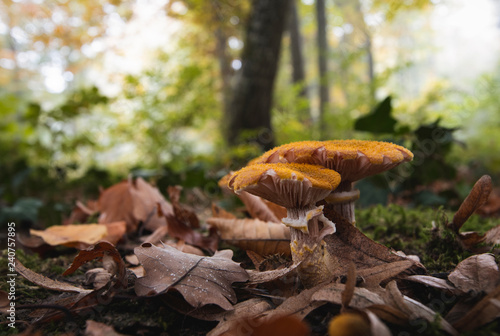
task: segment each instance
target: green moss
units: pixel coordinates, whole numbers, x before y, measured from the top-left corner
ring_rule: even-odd
[[[426,207],[412,208],[405,208],[394,204],[386,207],[380,205],[365,209],[356,210],[356,222],[361,231],[371,238],[391,248],[402,251],[407,254],[418,255],[430,273],[450,272],[461,261],[472,254],[463,249],[456,239],[455,234],[446,228],[446,223],[453,218],[453,213],[445,211],[441,208],[430,208]],[[461,231],[476,231],[483,233],[489,229],[500,224],[499,219],[483,218],[474,214],[464,225]]]

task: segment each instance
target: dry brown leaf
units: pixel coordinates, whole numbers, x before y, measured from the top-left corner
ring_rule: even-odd
[[[486,202],[492,189],[492,184],[491,177],[487,175],[483,175],[475,184],[469,194],[463,202],[454,216],[452,222],[448,224],[448,227],[457,233],[465,222],[467,221],[472,214]]]
[[[87,320],[86,323],[85,336],[126,336],[123,334],[117,333],[112,327],[102,323],[90,320]]]
[[[158,207],[166,218],[174,215],[173,207],[163,196],[158,189],[152,186],[141,178],[139,177],[134,181],[129,178],[128,185],[128,189],[132,200],[133,210],[133,215],[136,220],[143,222],[144,228],[150,231],[154,231],[159,227],[166,225],[164,218],[158,215]]]
[[[31,234],[42,238],[46,243],[52,246],[63,245],[71,247],[79,244],[77,243],[82,243],[90,245],[94,244],[105,237],[108,233],[107,227],[105,225],[97,224],[82,224],[78,225],[55,225],[43,230],[30,230]]]
[[[62,275],[69,275],[73,273],[81,266],[87,262],[96,259],[102,259],[104,267],[109,274],[116,275],[115,279],[117,287],[126,287],[127,280],[126,277],[126,271],[124,262],[115,246],[106,241],[102,241],[97,244],[89,248],[90,249],[80,251],[73,261],[69,268]]]
[[[243,191],[237,195],[245,205],[247,210],[250,214],[252,218],[262,220],[260,221],[268,222],[281,223],[281,219],[277,218],[261,197],[253,195],[245,191]]]
[[[354,263],[351,263],[348,268],[347,276],[345,284],[345,288],[341,296],[341,302],[342,310],[344,310],[348,308],[351,300],[353,296],[356,285],[357,279],[357,274],[356,269]]]
[[[221,320],[219,324],[206,335],[209,336],[217,336],[223,334],[235,326],[237,326],[242,319],[258,316],[262,313],[271,309],[272,309],[272,304],[267,300],[260,298],[253,298],[234,305],[234,309],[229,311],[225,311],[217,317],[217,320]]]
[[[217,218],[236,219],[237,217],[231,213],[227,211],[213,203],[212,204],[212,217]]]
[[[452,325],[458,330],[463,331],[467,331],[474,330],[488,323],[492,322],[496,318],[500,317],[500,307],[496,304],[496,300],[500,299],[500,286],[498,286],[490,293],[477,303],[473,308],[468,311],[468,313]]]
[[[487,253],[486,254],[474,255],[464,260],[457,265],[454,271],[449,274],[448,280],[464,293],[471,291],[474,292],[479,292],[483,291],[489,293],[495,289],[500,283],[500,272],[497,264],[496,263],[494,255]]]
[[[290,231],[285,225],[271,222],[264,222],[257,219],[238,219],[208,218],[207,223],[217,228],[222,240],[241,248],[251,250],[263,256],[280,253],[290,256]]]
[[[188,303],[196,308],[209,304],[215,304],[226,310],[232,309],[232,303],[236,303],[236,295],[231,285],[234,282],[243,282],[248,280],[248,274],[238,264],[231,260],[232,254],[231,250],[218,251],[211,257],[202,257],[181,252],[171,246],[160,248],[148,243],[144,243],[134,251],[144,268],[146,273],[145,277],[138,279],[135,284],[136,295],[144,296],[161,294],[173,288],[180,292]]]
[[[437,313],[419,302],[411,298],[402,295],[397,286],[396,281],[391,281],[387,285],[383,294],[385,303],[386,304],[399,310],[403,313],[408,316],[410,320],[421,318],[432,324],[436,319]],[[439,324],[441,329],[452,335],[458,335],[457,331],[444,319],[440,319]]]
[[[187,226],[191,228],[199,228],[200,226],[199,220],[193,209],[187,206],[180,203],[180,194],[182,190],[182,186],[169,186],[167,190],[170,200],[172,203],[174,214],[177,219],[178,220]]]
[[[273,336],[277,335],[296,336],[306,336],[310,334],[308,326],[301,320],[293,316],[277,316],[269,319],[249,318],[240,320],[233,324],[232,328],[221,334],[223,336],[238,336],[242,335],[255,336]]]
[[[133,201],[129,189],[129,181],[123,181],[108,188],[101,192],[98,202],[98,207],[100,214],[98,221],[100,223],[107,223],[121,221],[125,221],[127,224],[127,232],[132,232],[136,231],[138,224],[138,220],[134,217],[133,210]]]
[[[376,293],[365,288],[355,287],[353,291],[352,297],[349,303],[349,307],[358,309],[362,309],[367,308],[373,305],[383,305],[384,303],[383,299]],[[312,295],[311,300],[315,301],[319,301],[328,302],[340,305],[342,304],[342,296],[346,288],[346,285],[339,283],[331,283],[318,290]]]
[[[413,275],[405,278],[405,280],[408,280],[416,282],[432,287],[443,290],[446,290],[451,292],[455,294],[459,294],[461,292],[458,290],[446,280],[445,279],[437,278],[432,276],[418,275]]]
[[[364,279],[364,286],[370,288],[377,287],[382,281],[396,277],[399,274],[412,267],[415,263],[412,259],[407,259],[405,260],[397,261],[368,268],[363,269],[358,272],[358,275]]]
[[[44,288],[52,290],[67,292],[80,293],[87,294],[93,292],[90,290],[74,286],[70,284],[51,279],[35,272],[27,268],[18,260],[16,260],[15,267],[16,271],[25,278],[30,281]]]
[[[324,213],[326,217],[336,224],[336,232],[325,237],[329,253],[337,258],[340,266],[338,270],[338,275],[346,274],[347,270],[346,267],[353,261],[359,274],[364,269],[370,268],[381,265],[387,267],[392,263],[412,259],[397,255],[394,251],[374,241],[366,236],[357,228],[336,213],[331,204],[325,204]],[[419,263],[415,263],[410,269],[405,272],[411,274],[416,272],[421,273],[425,273],[425,268]]]
[[[257,284],[273,281],[290,274],[290,273],[294,272],[296,268],[301,264],[297,263],[289,267],[273,270],[263,271],[259,272],[259,271],[248,270],[249,278],[248,285]]]

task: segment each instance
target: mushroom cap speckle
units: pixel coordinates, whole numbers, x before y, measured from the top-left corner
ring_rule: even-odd
[[[368,176],[378,174],[391,169],[402,163],[413,159],[413,154],[407,149],[401,146],[388,142],[357,140],[333,140],[329,141],[304,141],[292,143],[277,147],[265,153],[260,157],[252,162],[256,164],[277,162],[286,163],[302,163],[320,165],[339,172],[343,181],[348,181],[353,182]]]
[[[340,184],[341,179],[339,173],[321,166],[315,165],[293,163],[289,164],[281,163],[272,163],[270,164],[256,164],[247,166],[234,173],[228,185],[232,189],[237,193],[244,191],[251,193],[288,208],[305,208],[315,204],[318,201],[323,199]]]

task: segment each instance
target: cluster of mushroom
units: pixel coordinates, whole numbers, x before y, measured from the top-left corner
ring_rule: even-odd
[[[365,177],[377,174],[395,167],[401,163],[412,160],[413,154],[405,148],[394,144],[385,142],[354,140],[336,140],[332,141],[305,141],[292,143],[277,147],[250,162],[247,166],[234,173],[227,185],[237,194],[243,191],[259,196],[287,208],[287,217],[282,219],[282,223],[290,227],[292,256],[294,263],[300,263],[298,270],[299,276],[304,286],[309,287],[331,280],[336,267],[335,260],[327,251],[324,236],[335,233],[335,224],[323,215],[323,205],[316,206],[318,202],[324,200],[332,205],[335,211],[355,226],[354,203],[359,197],[359,190],[353,189],[353,183]]]

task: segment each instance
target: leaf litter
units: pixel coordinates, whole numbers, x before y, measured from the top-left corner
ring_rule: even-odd
[[[79,242],[93,245],[79,253],[64,275],[72,273],[89,261],[100,260],[104,266],[86,271],[87,283],[93,290],[52,279],[25,268],[20,262],[15,263],[17,272],[31,282],[54,291],[68,292],[70,296],[55,298],[54,303],[74,312],[81,312],[97,307],[103,298],[110,300],[117,295],[131,295],[129,288],[133,288],[136,298],[161,297],[170,305],[179,303],[179,311],[197,318],[220,322],[208,335],[236,335],[244,325],[254,330],[274,331],[299,321],[296,331],[305,326],[303,336],[310,333],[302,320],[318,308],[330,303],[341,308],[339,317],[359,316],[365,321],[372,335],[390,335],[389,330],[385,323],[410,327],[422,319],[451,335],[477,329],[500,317],[500,272],[494,255],[487,253],[473,255],[459,263],[445,278],[429,275],[419,261],[377,243],[346,221],[326,204],[324,214],[336,224],[337,233],[326,236],[327,247],[339,266],[332,281],[306,290],[297,285],[296,264],[288,263],[282,248],[272,242],[289,243],[289,233],[279,220],[281,210],[267,205],[261,200],[250,203],[252,218],[238,218],[223,209],[213,206],[213,217],[206,222],[217,228],[218,234],[213,228],[210,236],[202,235],[203,225],[192,209],[179,203],[181,188],[171,188],[169,192],[172,204],[168,203],[157,189],[141,179],[129,180],[102,191],[97,207],[101,224],[117,220],[124,221],[128,236],[138,233],[141,225],[152,233],[150,237],[142,236],[147,242],[133,249],[138,259],[127,269],[118,249],[121,240],[92,242],[87,240],[93,235],[103,239],[102,233],[83,234]],[[491,189],[491,179],[483,177],[476,184],[447,227],[467,249],[478,251],[478,244],[497,244],[500,230],[497,226],[482,236],[477,232],[461,233],[460,229],[470,216],[486,202]],[[412,290],[407,291],[408,283],[415,283],[451,294],[456,299],[444,317],[438,317],[444,311],[435,311],[411,296]],[[240,249],[248,250],[257,270],[246,269],[232,259],[233,252],[229,250],[217,251],[219,234],[224,242],[238,245]],[[46,308],[31,314],[34,323],[62,318],[63,314]],[[95,212],[79,205],[82,218]],[[203,248],[195,253],[185,253],[192,244]],[[269,263],[267,259],[280,254],[286,259],[277,258],[278,264]],[[138,276],[131,276],[133,267],[142,267]],[[100,327],[96,322],[88,321],[91,328]],[[257,247],[262,241],[265,248]]]

